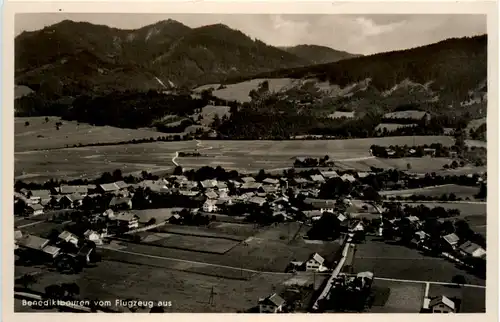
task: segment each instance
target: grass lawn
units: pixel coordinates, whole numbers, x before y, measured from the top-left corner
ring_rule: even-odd
[[[375,300],[374,305],[369,311],[371,313],[418,313],[422,307],[425,290],[425,284],[407,283],[388,281],[375,280],[373,286],[375,290],[379,289],[383,291],[375,293]],[[387,294],[387,289],[390,289],[389,294]],[[375,305],[376,304],[384,304],[382,305]],[[376,299],[378,295],[379,300]]]
[[[287,279],[287,276],[269,275],[259,275],[248,281],[235,280],[185,272],[146,265],[129,264],[112,261],[104,261],[94,268],[88,269],[77,275],[63,275],[52,272],[42,275],[38,282],[32,288],[38,291],[43,291],[45,287],[52,284],[68,283],[75,282],[80,286],[80,298],[107,300],[115,301],[117,299],[137,299],[157,301],[172,301],[172,307],[166,308],[166,312],[181,312],[192,313],[215,312],[236,312],[240,310],[245,310],[255,305],[259,298],[271,294],[276,288],[280,288],[283,281]],[[213,287],[214,297],[213,305],[208,302]]]
[[[478,187],[464,186],[453,184],[449,184],[436,187],[429,187],[414,189],[397,190],[389,191],[381,191],[380,195],[389,197],[392,196],[404,196],[419,195],[440,197],[444,194],[455,193],[456,197],[465,199],[466,198],[474,199],[474,195],[478,193],[479,189]]]
[[[88,124],[62,120],[58,117],[48,117],[50,122],[45,122],[45,117],[15,117],[15,152],[39,149],[62,148],[76,144],[83,144],[126,141],[136,139],[164,136],[166,134],[150,130],[145,130],[125,129],[108,126],[93,126]],[[62,121],[63,125],[57,130],[55,124]],[[25,126],[25,122],[29,122],[29,126]]]
[[[152,209],[136,210],[132,211],[138,216],[139,216],[139,221],[145,223],[149,221],[150,219],[155,218],[157,223],[168,220],[173,214],[174,211],[179,211],[183,209],[181,208],[160,208],[156,209]]]
[[[379,241],[375,241],[373,237],[368,237],[366,243],[357,245],[353,264],[355,272],[370,271],[374,272],[375,277],[400,279],[443,282],[451,282],[453,275],[464,275],[470,284],[485,285],[485,280],[470,274],[460,268],[456,267],[454,263],[448,261],[443,258],[426,256],[422,255],[418,250],[411,249],[404,246],[390,244]]]

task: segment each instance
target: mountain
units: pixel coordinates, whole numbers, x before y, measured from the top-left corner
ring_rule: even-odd
[[[294,68],[289,68],[257,74],[251,77],[227,80],[228,85],[252,79],[271,79],[280,78],[303,79],[316,79],[320,82],[328,82],[331,88],[337,88],[337,92],[347,92],[349,88],[365,81],[369,81],[371,92],[381,92],[376,98],[389,98],[395,95],[406,96],[411,100],[416,91],[420,92],[424,91],[428,94],[447,104],[458,103],[468,99],[472,91],[484,85],[487,78],[487,35],[480,36],[448,39],[437,43],[410,49],[383,53],[343,60],[332,63]],[[356,97],[350,97],[351,101]]]
[[[211,25],[193,29],[173,20],[163,21],[134,30],[124,30],[83,22],[75,22],[66,20],[37,31],[21,33],[15,40],[15,69],[16,83],[26,85],[34,89],[39,88],[48,76],[60,79],[66,92],[85,91],[91,89],[95,91],[129,88],[141,89],[162,88],[161,83],[172,83],[178,85],[190,85],[208,82],[215,82],[225,78],[246,75],[283,68],[310,65],[311,61],[253,39],[238,31],[221,24]]]
[[[310,45],[298,45],[291,47],[280,47],[280,49],[284,50],[299,57],[309,61],[315,64],[332,63],[341,60],[362,56],[361,55],[353,54],[343,51],[339,51],[326,46]]]

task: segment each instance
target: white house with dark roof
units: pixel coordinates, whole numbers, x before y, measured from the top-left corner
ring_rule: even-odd
[[[326,271],[327,269],[324,265],[325,259],[317,253],[313,253],[310,257],[305,263],[306,272],[307,271],[315,271],[317,272],[322,271]]]
[[[455,313],[456,311],[456,306],[454,301],[445,296],[439,296],[431,299],[429,298],[425,298],[424,301],[423,309],[429,312],[434,313]]]
[[[279,313],[283,311],[283,307],[285,303],[285,300],[275,293],[267,297],[259,299],[259,312],[262,313]]]
[[[213,199],[207,199],[204,203],[202,207],[203,211],[211,213],[212,212],[216,212],[218,209],[217,204],[217,200]]]

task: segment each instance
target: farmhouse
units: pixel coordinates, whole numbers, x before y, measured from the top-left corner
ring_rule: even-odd
[[[79,240],[77,236],[67,231],[63,231],[58,237],[59,239],[72,244],[77,245]]]
[[[255,191],[259,189],[262,185],[261,183],[253,182],[246,182],[240,186],[240,189],[244,191]]]
[[[279,180],[271,178],[267,178],[262,181],[262,182],[269,185],[279,185]]]
[[[253,197],[247,201],[250,203],[255,204],[259,206],[263,206],[265,203],[266,201],[267,200],[261,197],[259,197],[255,196],[257,197]]]
[[[200,182],[201,187],[205,189],[212,188],[216,187],[217,185],[217,180],[205,180]]]
[[[75,186],[65,185],[61,185],[58,192],[61,194],[65,195],[69,195],[78,193],[79,194],[86,195],[88,192],[88,187],[86,186]]]
[[[216,203],[217,205],[217,200],[211,199],[207,199],[209,200],[206,200],[202,207],[203,211],[206,212],[216,212],[218,209]]]
[[[207,198],[212,199],[217,199],[219,197],[217,193],[215,191],[211,190],[208,191],[204,193],[206,194],[204,194]]]
[[[486,254],[486,250],[484,249],[480,246],[476,244],[469,241],[467,241],[459,247],[459,251],[462,255],[467,256],[473,257],[480,258],[484,257]]]
[[[339,177],[339,176],[336,171],[322,171],[320,172],[323,177],[327,179],[332,178]]]
[[[102,244],[101,234],[98,233],[92,230],[87,230],[84,234],[85,239],[93,242],[97,244]]]
[[[39,204],[33,204],[27,206],[27,214],[33,216],[35,216],[43,214],[43,210],[44,210],[43,206]]]
[[[455,313],[455,304],[452,300],[445,296],[440,296],[432,299],[426,298],[424,301],[423,309],[428,312],[435,313]]]
[[[306,270],[307,271],[317,271],[315,272],[324,271],[328,269],[324,266],[325,259],[323,257],[316,253],[315,253],[311,255],[311,257],[305,262]]]
[[[16,241],[17,245],[22,248],[41,251],[47,254],[53,258],[59,253],[60,249],[56,247],[48,245],[50,240],[33,235],[27,235],[22,237]]]
[[[113,197],[109,203],[109,208],[116,210],[128,210],[132,209],[132,199],[127,197],[115,197],[117,196]]]
[[[75,206],[81,206],[84,198],[85,197],[78,193],[75,193],[71,195],[64,195],[59,201],[59,206],[63,209],[73,208]]]
[[[124,212],[116,215],[115,214],[115,218],[117,221],[118,226],[123,227],[127,227],[129,230],[132,229],[138,228],[138,221],[139,217],[136,215],[132,213],[128,212]]]
[[[120,187],[114,183],[109,183],[105,184],[102,184],[98,186],[97,190],[101,193],[111,193],[116,192],[120,190]]]
[[[311,180],[316,183],[324,183],[325,181],[324,177],[320,175],[311,175]]]
[[[456,234],[452,233],[442,237],[443,240],[446,247],[449,248],[454,249],[458,246],[459,238]]]
[[[283,311],[283,307],[285,303],[285,300],[275,293],[265,298],[259,299],[259,312],[262,313],[279,313]]]
[[[252,177],[245,177],[241,178],[241,180],[244,184],[245,183],[255,182],[255,179]]]
[[[356,179],[353,175],[349,174],[345,174],[340,177],[343,181],[347,181],[351,182],[351,183],[356,181]]]
[[[32,190],[28,192],[28,194],[29,200],[33,202],[40,202],[42,198],[43,199],[50,198],[51,193],[50,192],[49,190]]]

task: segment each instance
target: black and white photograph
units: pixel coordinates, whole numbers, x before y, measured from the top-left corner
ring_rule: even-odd
[[[13,25],[14,84],[4,79],[4,87],[13,86],[13,183],[4,182],[4,190],[12,189],[13,244],[13,281],[13,313],[93,312],[98,313],[486,313],[486,257],[497,256],[496,245],[487,245],[487,142],[488,86],[495,85],[488,78],[488,14],[426,13],[405,14],[149,13],[16,12]],[[488,271],[488,278],[496,278],[497,271]]]

